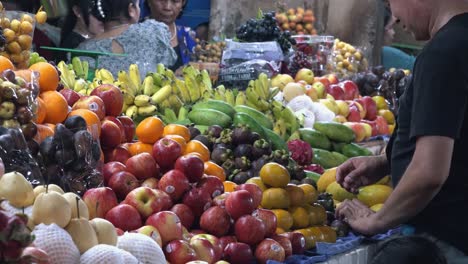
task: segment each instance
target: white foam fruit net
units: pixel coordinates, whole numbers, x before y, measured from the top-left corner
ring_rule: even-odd
[[[159,245],[152,239],[148,236],[142,234],[136,233],[126,233],[118,238],[117,247],[131,253],[131,254],[137,258],[140,263],[157,264],[166,264],[166,260],[163,252]]]
[[[135,256],[126,251],[110,245],[101,244],[93,247],[88,250],[81,256],[80,260],[80,264],[138,264],[139,262]]]
[[[74,264],[79,263],[80,259],[80,254],[78,249],[74,243],[71,236],[62,228],[55,224],[46,225],[44,224],[40,224],[34,228],[33,233],[35,237],[34,244],[37,248],[44,250],[49,256],[51,263],[64,264]]]

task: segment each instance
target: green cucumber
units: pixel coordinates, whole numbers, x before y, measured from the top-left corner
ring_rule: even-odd
[[[329,139],[322,133],[318,131],[308,128],[301,128],[303,129],[299,129],[300,136],[302,140],[310,144],[312,148],[317,148],[321,149],[330,150],[331,148],[331,143]]]
[[[232,124],[232,118],[227,115],[224,113],[216,110],[208,109],[200,109],[196,110],[192,110],[188,115],[189,120],[197,125],[202,125],[207,126],[218,125],[224,128],[229,128]]]
[[[233,108],[238,112],[236,113],[243,113],[248,115],[254,119],[257,122],[264,127],[269,129],[273,129],[273,122],[265,115],[261,112],[257,110],[247,106],[243,105],[238,105]]]
[[[354,131],[350,128],[340,123],[334,122],[318,122],[314,123],[314,129],[322,133],[328,137],[331,140],[339,142],[350,143],[355,139],[355,135]]]
[[[236,111],[232,106],[225,102],[220,100],[213,100],[211,99],[206,101],[197,103],[192,106],[192,110],[206,109],[210,109],[215,110],[222,112],[232,118],[233,118],[236,112]]]

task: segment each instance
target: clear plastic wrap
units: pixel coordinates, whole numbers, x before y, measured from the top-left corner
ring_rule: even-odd
[[[291,36],[296,42],[294,50],[295,51],[289,59],[289,63],[288,66],[290,74],[294,75],[302,68],[307,68],[313,70],[316,76],[321,76],[327,73],[327,67],[334,43],[334,37],[330,36],[322,36],[300,35]]]
[[[260,73],[266,73],[269,78],[279,72],[280,66],[282,64],[276,64],[275,62],[271,62],[263,60],[250,60],[233,66],[222,68],[221,67],[218,80],[218,84],[221,84],[228,88],[235,88],[240,90],[244,90],[247,88],[249,81],[257,79]]]
[[[252,43],[244,42],[236,42],[229,39],[226,43],[226,47],[223,53],[221,63],[223,67],[228,67],[235,66],[248,61],[255,60],[263,60],[271,63],[273,62],[277,64],[281,63],[284,58],[283,52],[280,46],[276,41],[264,42],[250,42]]]

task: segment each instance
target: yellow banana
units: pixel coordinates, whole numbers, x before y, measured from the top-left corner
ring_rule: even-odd
[[[74,88],[75,80],[75,72],[70,70],[65,62],[62,61],[58,63],[57,67],[60,71],[61,73],[60,78],[63,85],[68,88],[72,89]]]
[[[273,100],[274,97],[281,91],[279,87],[274,87],[269,89],[268,100]]]
[[[268,74],[262,73],[261,72],[258,78],[259,82],[261,83],[261,87],[263,91],[262,94],[265,94],[267,97],[270,92],[270,81],[267,75]],[[263,99],[267,99],[269,98],[265,98]]]
[[[142,83],[140,75],[140,72],[137,64],[131,64],[129,67],[128,75],[129,75],[130,80],[134,86],[138,89],[141,89],[140,88]],[[137,92],[137,94],[140,93],[139,90]]]
[[[156,72],[160,74],[164,74],[166,70],[166,69],[164,65],[165,64],[160,63],[157,65]]]
[[[168,99],[168,100],[170,104],[172,109],[176,112],[180,111],[179,110],[184,104],[180,98],[175,94],[171,94]]]
[[[219,90],[220,89],[216,89],[214,92],[214,99],[217,100],[226,101],[225,93],[224,92]]]
[[[160,108],[162,109],[171,108],[171,105],[168,99],[166,97],[166,99],[162,101],[159,105]]]
[[[135,100],[135,96],[127,92],[123,91],[123,96],[125,105],[126,104],[133,105]]]
[[[104,82],[102,83],[107,83],[111,84],[115,82],[115,79],[113,75],[109,70],[105,69],[101,69],[97,71],[96,77],[99,76],[99,78]]]
[[[247,100],[246,97],[246,96],[244,91],[240,91],[237,95],[235,99],[235,103],[236,107],[238,105],[245,105]]]
[[[213,99],[213,94],[210,92],[206,90],[202,95],[203,100],[206,101],[210,99]]]
[[[141,116],[151,116],[157,113],[157,107],[154,105],[147,105],[149,106],[138,107],[137,113]]]
[[[190,93],[186,86],[184,81],[182,80],[176,79],[175,82],[175,86],[177,87],[179,96],[182,101],[186,103],[190,103],[191,101]]]
[[[232,90],[228,89],[229,90],[226,90],[225,94],[226,102],[232,106],[235,106],[235,101],[234,94]]]
[[[142,107],[147,106],[151,104],[151,97],[147,95],[137,95],[134,100],[134,104],[139,107]]]
[[[123,105],[122,112],[123,113],[125,113],[128,108],[130,105],[124,103]]]
[[[197,83],[196,80],[188,75],[184,75],[184,78],[186,86],[189,92],[191,102],[195,102],[201,97],[201,93]]]
[[[151,96],[155,93],[156,93],[158,89],[154,84],[154,80],[152,76],[150,75],[147,75],[143,81],[143,85],[142,83],[143,89],[143,94],[146,95]]]
[[[262,86],[263,86],[262,82],[258,79],[256,80],[254,80],[254,88],[253,88],[255,91],[260,97],[262,99],[266,100],[268,95],[265,91]]]
[[[172,89],[173,88],[169,85],[167,85],[163,87],[151,97],[153,103],[156,104],[160,104],[164,101],[170,96]]]
[[[128,107],[125,112],[125,115],[131,118],[131,119],[135,119],[137,117],[138,113],[138,107],[136,105],[132,105]]]
[[[131,95],[136,96],[138,88],[136,87],[130,79],[129,75],[124,71],[122,70],[118,72],[118,81],[124,84],[125,84],[127,92],[128,93]]]
[[[83,79],[77,79],[75,82],[74,87],[69,87],[75,91],[80,91],[84,89],[85,90],[87,89],[88,83]]]

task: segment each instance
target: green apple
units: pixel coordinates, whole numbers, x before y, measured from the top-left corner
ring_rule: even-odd
[[[316,90],[317,94],[319,99],[321,99],[325,98],[325,92],[326,88],[324,84],[321,82],[315,82],[314,84],[313,82],[312,88]]]
[[[301,81],[305,81],[308,84],[313,84],[314,82],[314,76],[315,78],[313,71],[309,69],[303,68],[298,71],[295,77],[295,81],[297,82],[303,80]]]
[[[283,90],[285,86],[289,83],[294,82],[294,80],[290,75],[284,74],[280,74],[271,79],[271,86],[273,87],[277,87]]]
[[[319,102],[325,106],[334,113],[335,113],[335,115],[339,113],[339,109],[335,101],[334,100],[326,99],[320,99]]]
[[[345,101],[341,100],[337,100],[335,101],[339,109],[339,115],[342,115],[343,117],[347,117],[349,113],[349,106]]]

